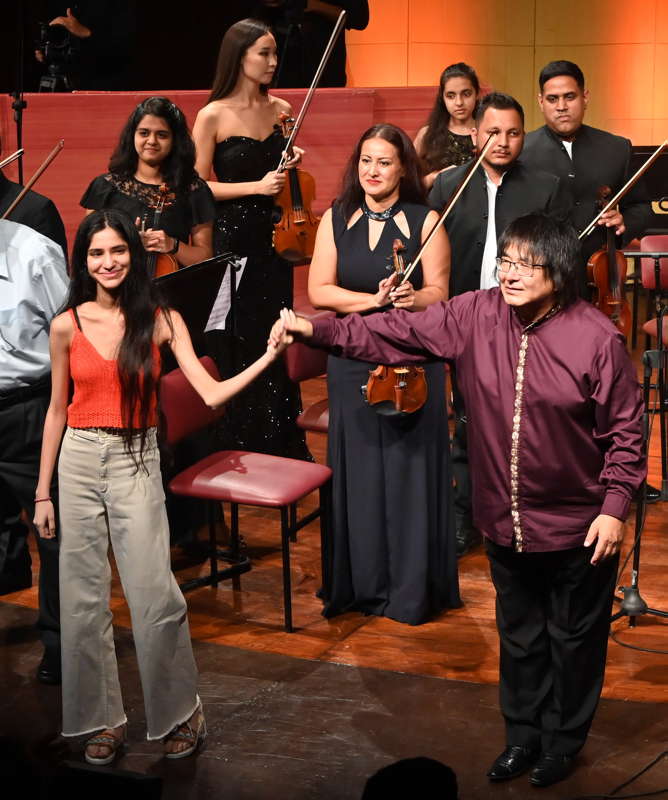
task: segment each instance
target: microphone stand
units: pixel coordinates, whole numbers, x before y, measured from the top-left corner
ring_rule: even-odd
[[[661,306],[660,293],[661,281],[659,257],[655,257],[655,286],[657,301],[657,324],[658,350],[646,351],[643,355],[643,397],[645,408],[643,419],[643,444],[646,455],[649,448],[650,425],[649,421],[651,412],[650,407],[651,374],[657,369],[657,387],[659,399],[661,461],[662,467],[661,499],[665,500],[668,494],[667,455],[668,445],[666,438],[666,373],[668,352],[663,343],[663,325],[668,306]],[[641,540],[647,506],[646,497],[647,482],[645,478],[640,488],[636,509],[634,545],[630,587],[620,586],[622,597],[620,610],[610,618],[611,623],[624,616],[629,616],[629,628],[635,628],[637,616],[648,614],[668,619],[668,612],[649,607],[641,595],[639,588],[640,554]]]
[[[16,127],[16,150],[22,150],[23,111],[27,108],[27,103],[24,99],[24,15],[23,0],[19,0],[17,7],[17,31],[19,32],[17,46],[17,51],[16,88],[11,94],[13,99],[12,104],[12,108],[14,112],[14,120]],[[23,186],[23,154],[18,159],[18,183]]]

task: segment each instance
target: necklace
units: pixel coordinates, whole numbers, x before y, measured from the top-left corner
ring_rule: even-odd
[[[370,219],[383,222],[386,221],[396,215],[401,209],[401,201],[399,200],[391,206],[380,212],[372,211],[367,205],[364,199],[362,199],[361,206],[364,215]]]

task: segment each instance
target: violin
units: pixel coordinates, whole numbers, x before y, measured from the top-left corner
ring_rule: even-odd
[[[43,173],[64,147],[64,140],[61,139],[30,178],[17,196],[2,215],[2,219],[7,219],[21,201]],[[23,149],[20,149],[2,162],[1,166],[8,164],[23,154]]]
[[[370,370],[368,382],[360,388],[366,403],[383,416],[405,416],[419,410],[426,402],[428,390],[424,368],[417,366],[393,366],[379,365],[374,370]],[[396,286],[405,278],[405,266],[402,254],[404,246],[400,238],[393,241],[393,251],[392,260],[394,272],[393,277]]]
[[[311,258],[313,254],[316,234],[320,218],[313,213],[311,208],[315,193],[315,181],[312,175],[300,169],[294,168],[288,170],[288,177],[282,190],[275,199],[276,205],[274,210],[276,219],[273,237],[274,246],[278,255],[293,263],[301,262]],[[295,120],[283,112],[279,117],[284,137],[289,141]],[[292,157],[291,145],[287,156]]]
[[[626,279],[627,263],[623,253],[615,249],[615,235],[613,227],[607,227],[606,232],[606,245],[592,254],[587,264],[589,280],[595,285],[595,294],[594,305],[611,320],[627,339],[631,328],[631,310],[625,295],[624,288]],[[604,208],[613,191],[607,186],[599,187],[597,207]]]
[[[179,269],[179,264],[173,254],[163,253],[159,253],[152,251],[147,251],[147,268],[151,277],[155,278],[175,272]],[[152,229],[158,229],[161,215],[168,191],[167,185],[163,183],[159,186],[160,198],[153,214]],[[142,231],[145,229],[145,216],[142,220]]]

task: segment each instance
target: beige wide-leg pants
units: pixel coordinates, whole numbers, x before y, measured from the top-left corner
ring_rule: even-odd
[[[60,588],[62,657],[63,736],[80,735],[123,724],[126,720],[118,677],[110,606],[111,570],[108,555],[110,541],[129,608],[145,704],[148,739],[158,739],[191,716],[197,706],[197,673],[191,646],[186,603],[171,571],[168,528],[155,432],[151,429],[143,458],[147,469],[137,468],[125,450],[121,436],[98,429],[66,429],[59,461],[60,533]]]

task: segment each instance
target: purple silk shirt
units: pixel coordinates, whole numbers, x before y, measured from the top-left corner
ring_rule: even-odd
[[[430,358],[454,360],[467,411],[467,434],[471,471],[474,520],[477,527],[494,542],[526,552],[561,550],[582,546],[590,524],[600,512],[625,520],[633,494],[640,486],[647,470],[642,445],[642,400],[637,378],[622,337],[606,317],[582,299],[525,328],[498,289],[465,293],[445,303],[435,303],[422,312],[394,311],[362,317],[357,314],[314,321],[312,344],[326,346],[347,357],[387,364],[414,363]]]

